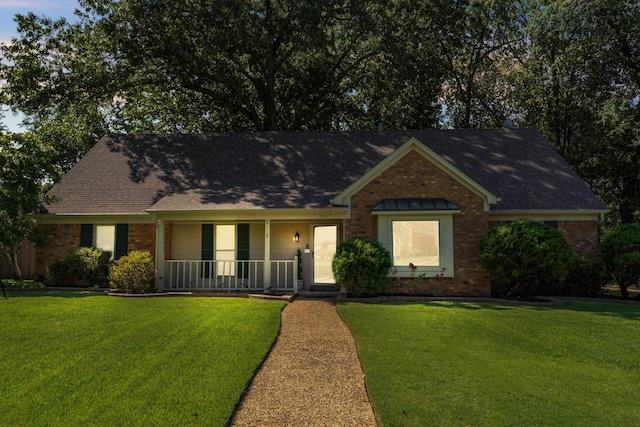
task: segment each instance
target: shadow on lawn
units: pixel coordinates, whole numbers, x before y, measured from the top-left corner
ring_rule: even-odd
[[[27,290],[7,289],[7,296],[9,299],[14,298],[30,298],[47,297],[70,298],[82,298],[96,296],[104,296],[103,292],[91,291],[87,290],[69,291],[47,290]]]
[[[489,310],[504,311],[522,308],[532,310],[567,310],[579,312],[586,312],[599,315],[615,317],[619,317],[632,320],[640,320],[640,302],[605,299],[590,299],[588,300],[563,300],[564,304],[547,305],[522,302],[515,303],[509,300],[490,302],[456,301],[445,301],[403,302],[401,304],[431,305],[439,308],[471,310]]]

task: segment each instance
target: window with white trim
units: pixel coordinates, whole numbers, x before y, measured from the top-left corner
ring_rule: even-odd
[[[399,277],[407,277],[418,274],[423,274],[429,277],[453,277],[454,269],[453,238],[453,214],[427,214],[421,212],[414,214],[378,214],[378,239],[390,252],[393,258],[395,275]]]

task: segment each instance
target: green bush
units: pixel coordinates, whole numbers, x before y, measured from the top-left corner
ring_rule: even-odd
[[[388,274],[393,264],[392,258],[388,250],[379,242],[357,238],[341,242],[338,246],[332,262],[332,268],[337,285],[345,286],[346,291],[354,296],[378,294],[388,289]]]
[[[74,286],[74,275],[67,257],[66,259],[61,259],[55,260],[47,266],[47,272],[48,279],[47,284],[53,286]]]
[[[640,224],[625,224],[616,227],[606,234],[601,243],[600,248],[600,253],[608,270],[612,275],[614,280],[619,286],[623,298],[628,298],[628,286],[637,284],[640,277]]]
[[[569,273],[562,285],[560,294],[563,296],[586,297],[601,297],[604,293],[608,281],[609,275],[606,270],[603,260],[599,257],[595,255],[583,254],[575,254]]]
[[[134,250],[127,255],[114,262],[111,268],[110,281],[111,287],[117,289],[135,293],[140,292],[147,292],[153,290],[156,273],[153,259],[149,251]]]
[[[74,250],[67,259],[70,266],[71,271],[74,276],[85,281],[88,286],[96,286],[102,281],[106,281],[109,274],[109,264],[111,254],[96,248],[82,247]]]
[[[573,253],[567,242],[559,231],[544,224],[528,220],[520,220],[494,228],[487,232],[479,244],[481,265],[488,270],[494,282],[505,289],[505,296],[528,296],[541,294],[565,280],[572,265]]]

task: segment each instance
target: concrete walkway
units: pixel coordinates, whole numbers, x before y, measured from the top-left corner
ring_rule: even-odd
[[[299,299],[287,305],[282,313],[282,323],[279,337],[259,372],[255,376],[231,423],[232,426],[376,426],[376,420],[365,389],[364,378],[354,341],[349,330],[335,311],[335,304],[330,301],[307,300]]]

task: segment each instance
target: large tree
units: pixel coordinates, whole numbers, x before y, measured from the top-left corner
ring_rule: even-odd
[[[38,228],[33,217],[38,211],[44,201],[49,201],[44,194],[45,186],[49,180],[57,176],[59,169],[53,165],[51,159],[55,157],[52,147],[43,143],[32,133],[8,133],[0,130],[0,255],[4,256],[12,267],[14,279],[21,281],[22,277],[18,262],[19,253],[23,243],[27,241],[37,242],[39,238]]]
[[[359,73],[379,51],[373,32],[381,2],[362,0],[325,1],[309,0],[213,0],[194,2],[119,0],[83,0],[78,23],[70,24],[63,20],[53,21],[32,15],[18,16],[19,38],[2,50],[5,60],[2,77],[7,80],[6,103],[38,119],[67,114],[69,108],[81,106],[95,118],[103,116],[102,127],[125,132],[148,131],[195,132],[223,130],[325,129],[339,127]]]

